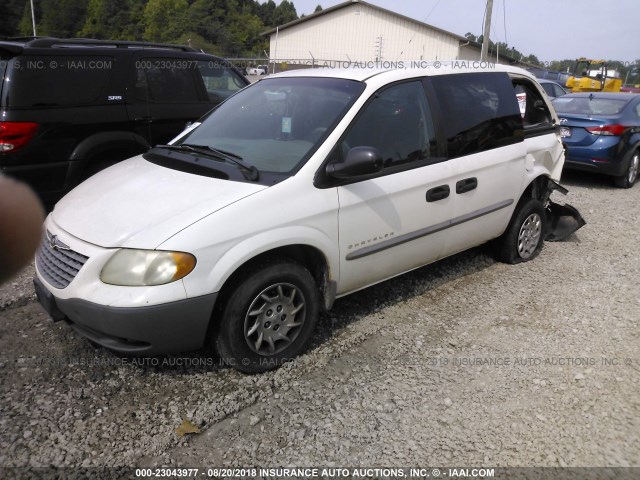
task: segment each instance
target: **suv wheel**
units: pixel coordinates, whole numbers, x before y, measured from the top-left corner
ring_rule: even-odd
[[[509,224],[505,233],[497,241],[497,259],[505,263],[514,264],[531,260],[537,256],[542,248],[546,230],[546,214],[543,206],[537,199],[529,198],[520,202]]]
[[[631,188],[634,184],[637,178],[640,166],[640,153],[637,149],[632,155],[629,160],[629,164],[627,170],[624,175],[618,177],[614,177],[614,183],[617,187],[622,188]]]
[[[224,362],[243,372],[256,373],[274,369],[299,354],[307,344],[317,323],[319,307],[318,293],[314,280],[308,270],[296,263],[283,260],[264,265],[247,278],[237,284],[223,308],[220,327],[216,339],[217,350]]]

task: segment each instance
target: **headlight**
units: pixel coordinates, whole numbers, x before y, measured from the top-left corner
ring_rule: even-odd
[[[140,250],[122,249],[115,253],[107,262],[101,272],[100,277],[103,283],[124,286],[150,286],[166,284],[183,278],[195,268],[196,260],[194,256],[188,253],[147,250]]]

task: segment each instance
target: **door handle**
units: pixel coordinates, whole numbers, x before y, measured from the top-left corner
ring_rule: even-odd
[[[467,192],[473,190],[477,188],[478,182],[476,177],[473,177],[461,180],[456,183],[456,193],[459,194]]]
[[[440,185],[442,186],[435,187],[431,189],[426,192],[426,202],[433,202],[438,201],[444,199],[448,197],[450,193],[450,189],[448,185]]]
[[[134,118],[134,121],[142,123],[152,123],[153,121],[153,117],[149,116],[144,116],[142,117],[138,117]]]

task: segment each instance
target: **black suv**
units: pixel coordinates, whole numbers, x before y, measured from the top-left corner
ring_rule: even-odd
[[[104,41],[84,39],[29,38],[0,41],[0,170],[31,185],[49,207],[66,192],[96,172],[116,162],[146,151],[153,145],[165,143],[181,132],[187,123],[195,120],[250,82],[229,62],[185,46],[138,42]]]

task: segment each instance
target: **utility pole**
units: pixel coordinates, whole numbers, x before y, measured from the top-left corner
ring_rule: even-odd
[[[485,19],[483,35],[483,40],[481,52],[481,61],[487,61],[488,54],[490,30],[492,13],[493,0],[487,0],[486,14]]]
[[[35,14],[34,9],[33,0],[30,1],[30,2],[32,21],[33,31],[33,35],[34,37],[37,36],[36,31]]]

